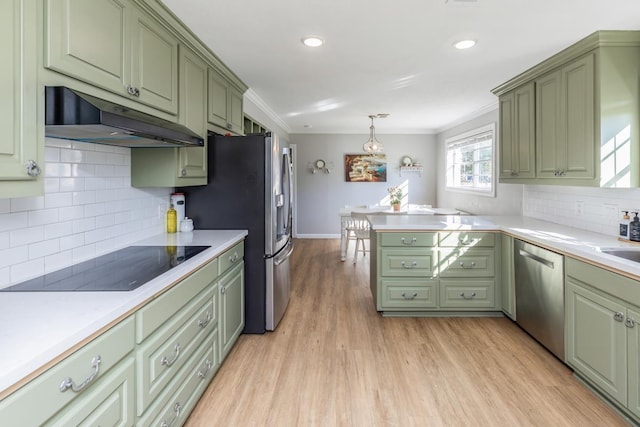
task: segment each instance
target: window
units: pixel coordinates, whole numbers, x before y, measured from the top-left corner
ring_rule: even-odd
[[[494,174],[494,143],[495,123],[460,135],[446,139],[446,190],[468,192],[480,195],[495,197]]]

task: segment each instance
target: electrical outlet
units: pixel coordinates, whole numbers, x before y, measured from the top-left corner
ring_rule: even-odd
[[[584,201],[576,201],[575,204],[575,215],[579,217],[580,217],[584,215]]]
[[[604,207],[604,215],[607,220],[617,220],[621,218],[621,216],[618,210],[618,206],[613,204],[604,204],[603,209]]]

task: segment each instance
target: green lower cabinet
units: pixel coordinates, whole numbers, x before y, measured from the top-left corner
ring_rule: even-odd
[[[417,277],[429,277],[435,274],[434,270],[437,254],[429,248],[395,249],[390,249],[386,248],[382,250],[380,258],[382,276]]]
[[[381,298],[378,309],[383,310],[391,309],[394,310],[412,310],[433,308],[437,308],[437,281],[426,279],[382,279],[382,287]]]
[[[244,287],[244,262],[241,262],[219,279],[220,305],[220,315],[221,323],[219,348],[220,346],[220,358],[222,362],[224,360],[236,341],[243,329],[245,324]]]
[[[567,343],[567,362],[609,395],[625,405],[627,401],[627,332],[622,321],[616,320],[622,317],[617,315],[626,311],[624,306],[587,288],[569,279],[566,284],[566,309],[568,338]]]
[[[566,354],[567,362],[577,374],[618,405],[623,412],[634,418],[636,422],[640,422],[640,324],[640,282],[583,262],[567,257],[565,263],[566,270],[565,287],[566,343]]]
[[[96,383],[94,387],[90,388],[82,398],[68,406],[56,416],[46,422],[42,426],[129,426],[135,423],[134,386],[135,382],[134,367],[134,359],[131,357],[119,364],[103,381]]]
[[[492,279],[470,279],[461,278],[457,279],[440,279],[439,302],[440,308],[465,309],[489,309],[496,308],[495,289],[495,281]]]
[[[513,237],[505,235],[501,235],[501,242],[502,246],[501,251],[501,291],[502,311],[513,320],[516,320],[515,291],[515,276],[513,252]]]

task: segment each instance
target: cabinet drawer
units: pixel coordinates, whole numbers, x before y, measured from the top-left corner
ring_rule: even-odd
[[[190,413],[218,369],[220,364],[217,355],[217,329],[196,351],[182,369],[168,385],[140,419],[138,425],[149,426],[172,425],[182,425]]]
[[[104,380],[87,391],[86,395],[73,402],[55,417],[47,421],[44,426],[122,426],[135,425],[134,394],[134,383],[135,379],[134,368],[134,359],[131,357],[121,363],[106,376]]]
[[[140,343],[182,308],[184,305],[208,286],[218,277],[218,259],[216,258],[186,278],[179,284],[146,305],[136,313],[136,342]]]
[[[484,280],[472,279],[461,280],[445,279],[440,280],[440,307],[445,308],[462,308],[466,309],[481,308],[495,308],[495,284],[494,280],[488,279]]]
[[[495,244],[495,233],[487,232],[470,232],[453,231],[449,232],[439,232],[439,245],[449,247],[458,247],[462,246],[469,247],[493,247]]]
[[[381,276],[408,277],[432,277],[435,273],[434,267],[437,254],[434,250],[425,248],[420,250],[384,249],[383,248],[380,261],[381,265]]]
[[[440,277],[491,277],[495,276],[495,254],[493,249],[441,249],[439,255]]]
[[[404,232],[402,233],[381,233],[381,246],[398,247],[412,246],[423,247],[428,247],[435,246],[437,241],[436,237],[436,233]]]
[[[138,403],[137,407],[138,415],[142,414],[148,405],[157,397],[185,363],[200,343],[209,337],[217,325],[217,284],[202,294],[180,311],[179,315],[172,319],[141,345],[137,354],[137,382]]]
[[[437,285],[435,280],[415,280],[382,280],[382,295],[381,308],[407,309],[437,308]]]
[[[3,422],[15,422],[22,425],[40,425],[63,407],[75,400],[83,399],[85,395],[99,386],[112,368],[129,353],[134,349],[134,317],[129,317],[77,351],[70,356],[29,383],[8,397],[0,403],[0,412],[2,416]],[[80,391],[76,392],[68,388],[61,392],[61,384],[69,377],[77,387],[87,380],[97,371],[97,375]],[[98,364],[94,366],[94,359],[99,356],[100,360]]]
[[[233,247],[229,249],[219,256],[219,268],[218,272],[220,276],[221,275],[230,268],[235,265],[242,261],[244,256],[244,240]]]

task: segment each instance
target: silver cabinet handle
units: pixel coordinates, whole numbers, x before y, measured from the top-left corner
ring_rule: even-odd
[[[182,168],[180,172],[180,175],[183,176],[183,177],[187,175],[187,171],[186,168]]]
[[[174,418],[169,422],[167,424],[167,420],[163,420],[161,424],[161,427],[171,427],[180,415],[181,409],[179,402],[175,402],[173,410],[175,414]]]
[[[26,164],[27,174],[32,177],[36,177],[40,175],[41,173],[41,169],[37,163],[37,162],[33,160],[29,160]]]
[[[416,298],[417,296],[417,292],[415,292],[409,296],[408,297],[404,291],[401,295],[405,300],[412,300]]]
[[[634,327],[636,323],[635,319],[628,317],[627,318],[624,323],[626,327],[630,328],[634,328]]]
[[[207,326],[210,321],[212,317],[210,312],[208,310],[206,313],[206,318],[205,320],[199,319],[197,323],[199,327],[203,328],[203,329]]]
[[[412,245],[416,243],[417,241],[418,240],[414,237],[410,239],[412,240],[406,241],[408,240],[403,237],[401,239],[401,243],[404,245]]]
[[[207,373],[208,373],[212,366],[212,362],[209,360],[206,361],[206,362],[204,371],[198,371],[198,374],[197,374],[200,379],[204,379]]]
[[[127,93],[133,96],[138,97],[140,96],[140,92],[138,88],[128,85],[127,85],[126,89]]]
[[[458,240],[458,241],[460,245],[470,245],[472,242],[472,240],[467,240],[466,238],[462,238]]]
[[[232,263],[234,263],[238,261],[240,257],[239,257],[238,253],[235,253],[229,257],[229,261]]]
[[[464,293],[466,292],[461,292],[460,295],[463,299],[472,299],[477,296],[475,292],[473,292],[468,296]]]
[[[175,354],[174,359],[170,360],[165,356],[162,357],[161,361],[161,365],[163,365],[169,367],[178,359],[180,353],[181,347],[179,343],[176,343],[175,348]]]
[[[465,264],[462,260],[459,264],[461,268],[466,269],[471,269],[475,268],[476,264],[475,262],[471,262],[469,265],[465,265]]]
[[[519,173],[514,171],[513,171],[509,174],[512,176],[519,176]]]
[[[624,313],[620,312],[616,312],[613,317],[615,321],[622,322],[623,322],[625,315],[624,317]]]
[[[407,269],[411,269],[416,267],[418,262],[414,261],[409,265],[404,261],[402,261],[401,264],[403,268]]]
[[[93,371],[81,384],[77,385],[74,382],[71,377],[67,377],[67,378],[63,380],[59,387],[61,392],[65,392],[68,388],[75,392],[80,392],[81,390],[95,379],[99,372],[99,366],[101,362],[101,357],[97,354],[92,360],[91,364]]]

